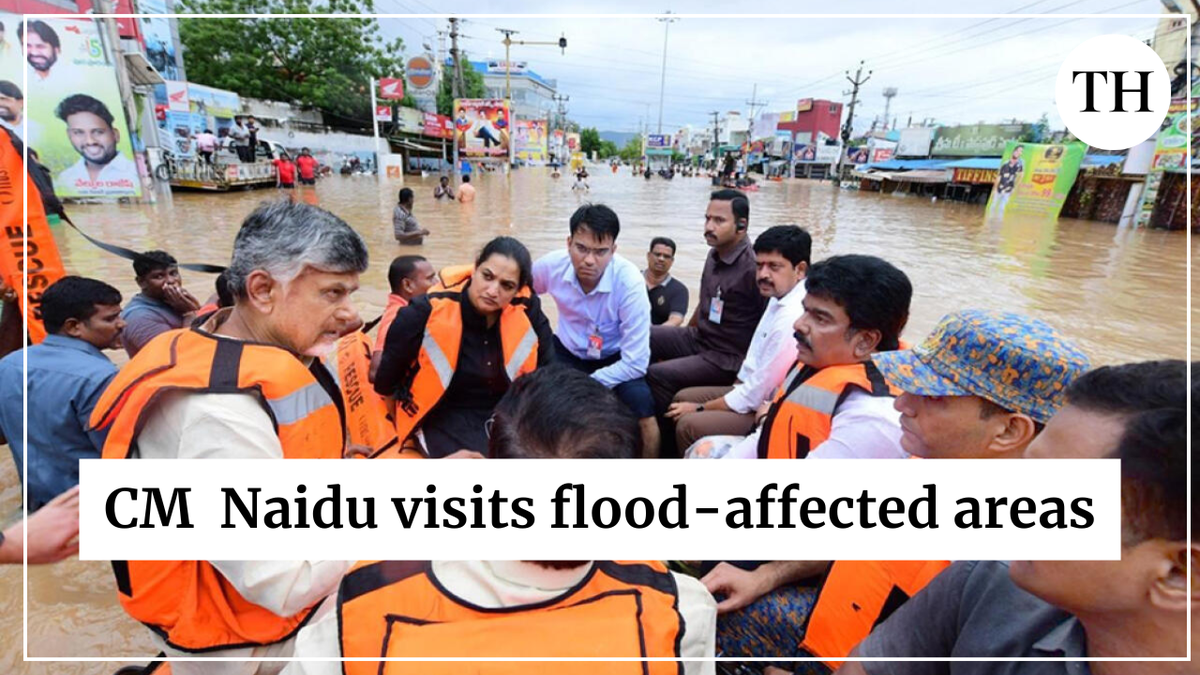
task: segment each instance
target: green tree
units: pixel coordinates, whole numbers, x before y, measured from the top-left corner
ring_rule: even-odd
[[[621,159],[627,161],[637,161],[643,154],[642,140],[639,135],[629,139],[623,148],[617,153]]]
[[[463,77],[463,83],[465,91],[460,94],[460,98],[487,98],[487,90],[481,74],[474,70],[469,61],[463,58],[461,62]],[[454,97],[452,91],[453,68],[448,65],[444,68],[437,97],[437,109],[438,113],[449,116],[454,116],[453,103]]]
[[[600,151],[601,141],[597,128],[584,128],[580,133],[580,146],[583,153],[590,156],[594,152]]]
[[[607,140],[602,140],[600,144],[598,157],[605,159],[620,155],[619,154],[619,149],[613,141]]]
[[[219,19],[179,19],[179,28],[191,81],[255,97],[315,107],[331,115],[366,124],[371,118],[369,80],[382,77],[402,77],[404,73],[403,41],[397,39],[386,43],[380,36],[380,27],[375,19],[359,18]],[[372,0],[181,0],[180,12],[220,14],[235,13],[371,13],[374,9]]]

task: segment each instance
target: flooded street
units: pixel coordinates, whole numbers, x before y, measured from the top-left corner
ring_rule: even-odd
[[[905,339],[916,343],[948,312],[972,307],[1010,310],[1043,319],[1077,341],[1096,364],[1186,356],[1186,233],[1151,230],[1123,230],[1109,224],[1074,220],[984,222],[984,207],[916,198],[837,190],[827,182],[765,183],[751,198],[751,236],[774,224],[797,223],[812,232],[814,260],[841,253],[866,253],[887,258],[910,276],[915,292]],[[422,247],[398,247],[391,236],[391,214],[400,184],[369,177],[333,177],[295,192],[295,198],[324,207],[351,223],[368,241],[373,262],[356,297],[365,321],[381,314],[387,295],[386,270],[391,258],[401,252],[425,254],[437,267],[469,261],[491,237],[506,233],[522,240],[536,257],[565,245],[569,215],[583,201],[603,202],[617,210],[622,226],[618,252],[642,267],[650,238],[667,235],[679,243],[673,274],[691,288],[693,309],[707,248],[703,238],[703,215],[711,187],[707,178],[645,179],[595,166],[589,193],[573,194],[569,175],[554,181],[546,169],[519,169],[510,174],[474,174],[478,195],[474,204],[433,201],[434,177],[408,177],[406,184],[417,192],[414,216],[433,233]],[[108,563],[75,561],[30,571],[30,655],[43,656],[153,655],[148,631],[120,612]],[[165,196],[154,206],[77,205],[68,209],[73,219],[96,238],[138,250],[165,249],[182,262],[226,263],[239,222],[259,202],[280,197],[274,190],[222,194],[186,193]],[[112,663],[21,664],[21,569],[0,569],[0,672],[111,673],[119,666]],[[118,287],[127,301],[137,291],[130,262],[101,251],[64,225],[56,230],[65,265],[72,273],[102,279]],[[10,460],[0,469],[0,515],[9,517],[19,506],[21,492]],[[214,276],[183,271],[185,285],[202,301],[212,293]],[[122,364],[124,353],[111,355]]]

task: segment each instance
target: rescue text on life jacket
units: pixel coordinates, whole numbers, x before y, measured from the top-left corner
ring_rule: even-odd
[[[154,338],[120,371],[102,395],[92,415],[91,426],[109,431],[101,456],[107,460],[137,457],[137,436],[163,396],[172,393],[252,394],[260,401],[275,427],[285,458],[341,458],[344,449],[345,425],[340,396],[331,376],[317,360],[307,367],[300,357],[284,348],[215,336],[193,328],[170,331]],[[270,644],[290,638],[311,615],[316,605],[284,618],[246,600],[211,564],[201,561],[113,561],[121,604],[130,615],[148,626],[174,648],[192,653]]]
[[[372,344],[368,336],[359,329],[338,339],[335,351],[327,363],[335,375],[342,394],[343,406],[346,412],[349,442],[372,449],[371,456],[375,456],[388,450],[397,444],[395,426],[388,409],[387,400],[375,392],[369,380]]]
[[[441,399],[453,377],[458,361],[463,329],[461,302],[467,302],[466,287],[471,275],[471,268],[457,267],[451,275],[449,267],[440,274],[442,282],[425,295],[431,307],[417,361],[407,375],[407,382],[397,394],[395,415],[396,436],[402,442],[414,432],[423,418]],[[527,313],[531,294],[529,288],[523,288],[499,316],[499,332],[506,374],[510,381],[537,368],[538,338]]]
[[[569,657],[679,657],[684,625],[678,606],[678,589],[674,578],[662,563],[597,561],[581,582],[558,598],[532,605],[497,608],[479,607],[451,594],[435,577],[430,562],[360,562],[343,580],[337,597],[342,657]],[[553,672],[573,674],[619,673],[681,674],[683,665],[677,661],[624,662],[555,662]],[[460,673],[467,664],[446,662],[384,662],[343,661],[345,675],[420,673]],[[517,662],[472,663],[470,673],[528,673],[528,664]]]
[[[4,234],[4,244],[0,256],[0,277],[6,285],[18,292],[19,303],[25,304],[25,294],[21,292],[24,285],[24,271],[28,268],[28,304],[22,308],[28,317],[28,338],[35,344],[42,342],[46,334],[41,315],[41,299],[45,290],[65,274],[57,246],[46,217],[42,199],[31,176],[25,169],[22,156],[15,146],[8,130],[0,127],[0,229]],[[26,201],[24,189],[29,197]],[[27,247],[23,240],[27,237]]]
[[[836,561],[831,566],[820,588],[816,602],[807,620],[801,647],[834,669],[838,668],[845,657],[880,623],[888,618],[898,607],[923,588],[939,573],[950,565],[950,561]]]
[[[862,391],[872,396],[898,396],[900,392],[887,383],[872,361],[828,367],[819,370],[808,366],[795,365],[786,377],[768,414],[759,438],[758,458],[783,458],[802,459],[818,449],[830,436],[833,419],[842,403],[854,391]]]

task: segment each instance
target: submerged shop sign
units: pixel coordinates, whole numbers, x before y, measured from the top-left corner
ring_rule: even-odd
[[[61,197],[134,197],[142,195],[141,180],[133,152],[130,133],[117,85],[114,66],[93,20],[45,19],[29,21],[27,42],[59,43],[60,49],[31,51],[24,64],[17,63],[17,82],[21,82],[20,69],[28,69],[28,91],[25,96],[26,112],[29,118],[29,136],[25,142],[38,150],[41,160],[50,170],[56,192]],[[19,50],[10,50],[0,58],[11,60],[21,59]],[[11,77],[13,63],[6,63],[4,70]]]
[[[1010,141],[1006,147],[988,205],[988,217],[1002,217],[1015,213],[1057,218],[1078,173],[1086,148],[1084,143],[1048,144],[1019,143]]]
[[[1032,130],[1030,125],[1020,124],[1008,125],[976,125],[952,127],[942,127],[938,129],[933,143],[932,154],[936,156],[999,156],[1004,153],[1008,142],[1017,141],[1025,134]]]

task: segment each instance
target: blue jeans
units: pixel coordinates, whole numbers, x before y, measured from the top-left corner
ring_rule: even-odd
[[[635,415],[639,420],[654,416],[654,400],[649,386],[644,377],[621,383],[613,388],[613,392]],[[620,351],[602,359],[592,360],[579,358],[568,350],[555,335],[554,342],[557,362],[583,372],[591,374],[620,360]]]

